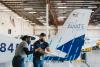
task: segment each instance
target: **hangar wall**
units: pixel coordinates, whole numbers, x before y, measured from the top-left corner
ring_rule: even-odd
[[[20,35],[32,35],[33,33],[33,26],[27,21],[21,17],[20,17],[15,13],[10,10],[6,7],[4,5],[0,4],[0,34],[4,34],[5,35],[14,37]]]
[[[99,25],[93,26],[95,25],[89,25],[87,31],[86,30],[86,35],[89,39],[93,39],[100,40],[100,26]],[[46,26],[40,26],[36,25],[35,27],[34,25],[34,34],[37,35],[38,35],[42,32],[46,33]],[[56,28],[54,26],[50,26],[49,29],[50,38],[51,37],[52,37],[56,34],[55,30],[56,32]],[[58,26],[58,30],[61,29],[62,26]]]
[[[35,35],[39,35],[41,33],[47,33],[47,28],[48,27],[44,26],[35,25],[33,29]],[[55,29],[57,29],[53,26],[49,26],[49,36],[54,36],[55,34]]]
[[[86,35],[87,36],[91,39],[98,40],[100,40],[100,25],[95,25],[97,26],[91,25],[89,25],[87,30]]]

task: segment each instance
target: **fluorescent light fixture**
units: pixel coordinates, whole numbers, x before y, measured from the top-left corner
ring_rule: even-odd
[[[41,16],[35,19],[42,20],[44,18],[46,18],[46,16]]]
[[[97,8],[97,6],[90,6],[87,8]]]
[[[57,5],[64,5],[68,3],[66,3],[57,3]]]
[[[24,20],[28,22],[30,21],[28,20]]]
[[[38,13],[36,12],[28,12],[32,14]]]
[[[32,23],[32,21],[29,21],[29,23]]]
[[[74,3],[72,2],[77,3],[77,2],[81,3],[82,2],[83,3],[84,2],[88,3],[86,2],[95,2],[93,1],[67,1],[65,2]]]
[[[46,21],[42,19],[38,21],[41,21],[39,22],[45,23]]]
[[[64,16],[60,16],[57,18],[67,18]]]
[[[56,7],[59,8],[63,9],[64,8],[69,8],[67,7]]]
[[[27,22],[32,23],[32,21],[28,20],[24,20]]]
[[[38,17],[40,18],[35,18],[39,20],[44,19],[40,17]]]
[[[63,20],[67,17],[63,16],[59,16],[57,19],[60,21],[65,21]]]
[[[18,16],[20,17],[16,17],[20,19],[23,17]]]
[[[11,12],[11,10],[8,10],[0,9],[0,12]]]
[[[47,26],[47,23],[42,23],[46,26]]]
[[[47,13],[45,12],[39,12],[42,13]]]
[[[24,10],[33,10],[33,8],[24,8]]]

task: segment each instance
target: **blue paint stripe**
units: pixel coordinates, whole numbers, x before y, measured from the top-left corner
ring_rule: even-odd
[[[60,56],[60,60],[64,60],[69,61],[77,59],[80,54],[81,49],[84,44],[84,39],[85,35],[81,35],[83,36],[78,37],[73,40],[72,40],[57,48],[57,49],[63,51],[61,52],[64,52],[68,54],[69,55],[64,58],[61,58]],[[49,57],[48,61],[49,60],[52,58],[54,59],[52,60],[58,60],[59,57],[56,57],[48,56],[43,59],[48,60],[45,58]],[[71,46],[72,44],[72,48]],[[62,49],[63,49],[64,50],[62,50]],[[69,53],[69,51],[70,51],[70,52]]]

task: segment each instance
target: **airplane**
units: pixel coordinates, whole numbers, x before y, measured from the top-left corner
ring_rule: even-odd
[[[48,56],[43,59],[45,60],[59,60],[57,61],[61,60],[72,61],[77,59],[80,55],[81,50],[83,49],[90,48],[91,45],[84,45],[85,39],[84,41],[85,37],[85,33],[87,30],[88,25],[92,11],[88,9],[77,9],[73,11],[65,22],[61,29],[61,30],[58,31],[57,35],[53,38],[51,39],[50,43],[49,43],[52,50],[56,52],[53,53],[53,55],[55,54],[57,55],[58,53],[58,56]],[[83,47],[86,46],[88,47]],[[92,46],[94,46],[93,44]]]
[[[62,59],[69,61],[75,60],[79,57],[81,50],[82,49],[86,49],[81,47],[85,45],[84,44],[85,33],[87,29],[89,21],[92,11],[93,10],[87,9],[77,9],[73,11],[72,12],[68,18],[65,22],[61,29],[58,32],[56,36],[52,38],[47,41],[50,45],[50,50],[51,48],[52,52],[48,54],[49,55],[45,57],[44,60]],[[14,57],[16,47],[21,41],[22,40],[10,37],[3,35],[0,34],[0,63],[5,63],[11,61],[12,61],[13,55]],[[34,49],[33,45],[31,45],[29,46],[30,50]],[[31,59],[32,61],[32,56],[31,56],[27,58],[31,58],[30,61]]]
[[[90,45],[92,44],[86,44],[88,43],[84,41],[86,41],[85,38],[86,40],[85,35],[85,33],[87,29],[91,14],[92,11],[87,9],[86,10],[84,9],[78,9],[73,11],[65,22],[65,23],[59,31],[58,31],[57,35],[52,38],[51,38],[47,41],[50,45],[50,49],[53,51],[45,57],[44,60],[45,60],[49,61],[47,60],[53,61],[51,60],[62,61],[69,61],[76,60],[80,55],[81,50],[83,52],[87,52],[93,49],[91,47],[96,45],[97,44]],[[29,56],[29,60],[33,59],[32,58],[32,56]],[[92,41],[91,43],[93,43]],[[71,36],[68,36],[69,35]]]

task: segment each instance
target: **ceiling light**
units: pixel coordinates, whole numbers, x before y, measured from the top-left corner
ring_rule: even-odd
[[[78,3],[85,2],[95,2],[93,1],[65,1],[71,3],[75,3],[80,2]]]
[[[59,16],[58,19],[60,21],[65,21],[63,20],[67,17],[63,16]]]
[[[90,6],[87,8],[97,8],[97,6]]]
[[[66,16],[60,16],[57,18],[66,18]]]
[[[32,14],[38,13],[36,12],[28,12]]]
[[[18,16],[17,18],[23,18],[19,16]]]
[[[59,8],[63,8],[61,9],[65,8],[69,8],[67,7],[56,7]]]
[[[33,10],[33,8],[24,8],[24,10]]]
[[[46,21],[42,19],[38,20],[43,23],[47,22]]]
[[[65,5],[67,3],[57,3],[57,5]]]
[[[8,10],[0,9],[0,12],[11,12],[11,10]]]
[[[42,13],[47,13],[45,12],[39,12]]]
[[[29,20],[24,20],[27,22],[29,22]]]
[[[46,26],[47,26],[47,23],[42,23]]]

